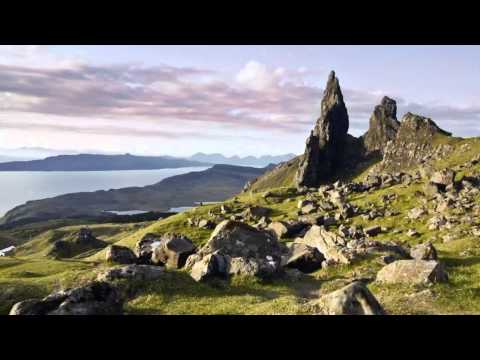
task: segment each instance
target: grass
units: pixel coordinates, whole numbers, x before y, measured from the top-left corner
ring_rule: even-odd
[[[366,210],[370,204],[381,207],[383,195],[395,193],[398,197],[388,205],[389,209],[398,211],[398,215],[381,217],[367,222],[359,215],[349,220],[350,224],[366,226],[377,225],[385,226],[390,230],[374,238],[380,241],[394,241],[411,245],[432,240],[449,275],[449,283],[429,286],[388,285],[372,282],[368,286],[389,314],[480,314],[480,239],[470,235],[461,235],[459,239],[444,244],[441,239],[449,230],[428,230],[427,222],[434,214],[431,202],[424,202],[416,192],[423,190],[424,181],[407,186],[397,185],[369,193],[351,194],[348,199],[352,204]],[[124,284],[131,295],[125,305],[127,314],[309,314],[314,312],[307,302],[343,286],[354,278],[373,278],[383,265],[376,259],[370,257],[349,265],[342,265],[323,269],[295,280],[284,278],[266,282],[250,278],[236,278],[196,284],[185,271],[168,271],[164,278],[153,282]],[[108,265],[103,263],[104,251],[100,251],[87,257],[60,261],[43,258],[44,251],[54,239],[67,238],[78,229],[80,225],[56,227],[37,233],[32,241],[24,246],[18,258],[0,258],[0,313],[5,314],[15,302],[33,297],[42,297],[59,288],[76,285],[94,278],[96,273]],[[198,247],[206,243],[212,231],[188,226],[187,218],[206,218],[209,211],[219,212],[220,204],[200,206],[187,212],[154,222],[134,226],[130,224],[114,224],[91,225],[94,234],[103,240],[132,248],[147,233],[163,234],[169,231],[187,235]],[[272,209],[272,220],[297,219],[297,201],[306,198],[295,194],[289,183],[291,168],[286,168],[282,175],[278,174],[262,184],[255,184],[252,191],[240,194],[234,199],[227,200],[226,204],[237,212],[250,205],[265,206]],[[450,156],[435,163],[435,168],[454,167],[471,159],[480,152],[480,139],[454,139],[450,142],[454,148]],[[424,206],[432,212],[415,220],[407,219],[407,213],[411,208]],[[461,170],[459,177],[480,173],[480,164]],[[408,237],[405,232],[410,228],[414,228],[421,234],[417,237]],[[468,224],[459,224],[451,231],[458,232],[468,230]],[[355,180],[364,179],[369,168],[357,176]],[[436,141],[445,143],[445,137],[440,137]],[[391,233],[396,228],[400,233]],[[265,197],[268,188],[270,195]]]

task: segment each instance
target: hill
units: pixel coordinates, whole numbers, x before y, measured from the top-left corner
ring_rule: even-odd
[[[90,219],[110,217],[112,216],[104,211],[128,211],[135,210],[165,212],[172,208],[193,206],[197,202],[208,202],[221,201],[232,196],[240,191],[248,181],[264,173],[267,169],[221,165],[216,165],[204,171],[193,172],[168,178],[149,186],[127,188],[68,194],[42,200],[30,201],[7,212],[0,221],[0,225],[15,225],[57,219]]]
[[[128,154],[122,155],[80,154],[78,155],[63,155],[48,157],[42,160],[4,162],[0,163],[0,171],[101,171],[124,170],[148,170],[169,168],[196,167],[204,166],[207,164],[196,161],[169,157],[136,156]]]
[[[242,166],[246,166],[265,167],[271,164],[277,164],[282,163],[288,161],[292,159],[297,155],[294,154],[289,154],[274,156],[270,155],[266,155],[258,157],[250,156],[243,157],[235,156],[227,157],[221,154],[211,154],[197,153],[188,158],[190,160],[214,164],[224,164]]]

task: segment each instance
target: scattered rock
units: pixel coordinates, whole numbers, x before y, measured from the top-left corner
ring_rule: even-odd
[[[417,245],[412,248],[410,252],[410,256],[414,259],[419,260],[436,260],[438,259],[437,254],[437,252],[434,246],[429,242],[426,243]]]
[[[408,216],[409,219],[415,220],[419,218],[425,214],[426,213],[424,209],[422,208],[414,208],[409,211],[407,216]]]
[[[456,175],[454,171],[450,169],[443,169],[445,170],[438,171],[434,173],[430,179],[430,182],[440,185],[447,186],[454,183],[455,175]]]
[[[93,282],[84,286],[53,293],[41,300],[27,300],[15,304],[10,311],[10,315],[117,315],[122,313],[123,302],[117,289],[106,282]]]
[[[419,236],[419,233],[414,229],[408,229],[406,233],[406,235],[410,237],[414,237]]]

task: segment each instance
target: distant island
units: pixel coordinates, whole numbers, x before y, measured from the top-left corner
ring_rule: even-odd
[[[264,167],[270,164],[276,164],[288,161],[297,156],[291,153],[282,155],[265,155],[257,157],[253,156],[249,156],[243,157],[235,156],[227,157],[223,155],[218,153],[212,154],[207,154],[199,152],[188,158],[190,160],[209,163],[214,164],[222,164],[244,166],[251,166]]]
[[[11,210],[0,220],[0,226],[5,225],[21,224],[58,219],[99,219],[112,216],[108,211],[124,212],[134,210],[165,212],[172,208],[192,206],[196,203],[222,201],[240,192],[247,182],[252,180],[270,170],[273,166],[262,168],[225,165],[215,165],[207,170],[191,172],[167,178],[155,184],[143,187],[131,187],[106,191],[84,192],[67,194],[41,200],[30,201]]]
[[[26,160],[19,160],[11,161],[13,157],[4,157],[0,156],[0,171],[103,171],[126,170],[150,170],[172,168],[195,167],[207,166],[217,164],[242,166],[265,167],[271,164],[276,164],[287,161],[295,157],[295,154],[288,154],[275,156],[267,155],[257,157],[251,156],[243,157],[235,156],[227,157],[221,154],[211,154],[197,153],[190,157],[184,158],[169,156],[140,156],[128,154],[111,155],[109,154],[75,154],[51,156],[44,159]]]
[[[0,171],[102,171],[125,170],[149,170],[170,168],[199,167],[211,165],[197,161],[185,159],[162,156],[137,156],[128,154],[118,155],[84,154],[76,155],[63,155],[48,157],[42,160],[18,161],[0,163]]]

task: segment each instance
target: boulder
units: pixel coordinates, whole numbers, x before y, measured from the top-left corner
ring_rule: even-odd
[[[264,231],[256,229],[245,223],[228,220],[221,223],[216,227],[207,243],[199,252],[202,256],[219,251],[223,254],[233,257],[240,257],[266,259],[268,255],[277,258],[281,256],[283,249],[276,236],[268,231]]]
[[[127,247],[115,245],[112,245],[107,248],[106,253],[106,261],[114,263],[123,264],[133,264],[137,262],[137,258],[132,250]]]
[[[179,269],[185,265],[187,258],[195,252],[195,246],[190,239],[182,235],[166,233],[162,236],[160,244],[154,248],[152,256],[152,262],[155,264],[165,264],[168,268]]]
[[[93,282],[84,286],[53,293],[41,300],[28,300],[15,304],[10,311],[10,315],[117,315],[122,313],[123,302],[117,289],[106,282]]]
[[[216,227],[207,243],[200,250],[195,258],[189,258],[189,266],[191,265],[191,275],[197,282],[215,276],[223,277],[229,275],[250,275],[262,277],[269,276],[276,274],[280,269],[281,256],[286,249],[283,245],[278,242],[277,238],[273,232],[260,230],[254,228],[244,223],[226,220]]]
[[[289,254],[284,257],[282,263],[284,267],[297,269],[304,273],[310,273],[317,270],[321,268],[322,263],[326,258],[315,248],[304,244],[298,243],[293,243],[289,250]]]
[[[300,209],[301,214],[307,215],[310,214],[315,213],[317,210],[318,209],[316,205],[312,203],[311,203],[304,206]]]
[[[377,281],[385,283],[398,283],[419,284],[423,284],[439,282],[444,282],[448,280],[448,276],[442,264],[438,261],[414,260],[399,260],[387,265],[378,272],[377,277]]]
[[[212,253],[214,254],[209,254],[194,263],[190,272],[190,275],[196,282],[205,281],[213,277],[223,277],[227,275],[227,262],[226,258],[222,255],[217,253]]]
[[[97,281],[112,281],[122,279],[145,281],[149,281],[158,279],[163,276],[165,272],[163,267],[158,266],[146,265],[126,265],[126,266],[115,268],[111,268],[101,273],[97,277]]]
[[[289,238],[297,235],[302,232],[306,228],[306,224],[299,221],[289,221],[285,222],[281,221],[276,221],[278,222],[273,222],[269,224],[268,229],[272,230],[276,235],[278,239],[285,238]]]
[[[439,215],[431,218],[428,222],[428,229],[431,230],[438,230],[443,226],[447,224],[447,220],[444,216],[440,215]]]
[[[258,219],[262,217],[267,217],[271,214],[271,210],[272,209],[263,207],[257,206],[250,206],[241,214],[244,218],[249,219]]]
[[[296,238],[295,243],[304,244],[318,249],[319,251],[327,260],[345,264],[349,264],[355,256],[355,253],[346,247],[347,241],[344,237],[332,232],[327,231],[323,226],[313,225],[303,238]]]
[[[410,251],[410,255],[413,259],[420,260],[436,260],[438,259],[437,252],[434,246],[429,242],[426,243],[417,245],[413,247]]]
[[[198,222],[198,227],[204,229],[213,229],[215,227],[215,223],[208,219],[203,219]]]
[[[269,224],[268,229],[271,229],[276,235],[279,239],[287,235],[288,233],[288,228],[286,223],[284,222],[277,221]]]
[[[424,209],[422,208],[414,208],[410,210],[407,215],[409,219],[415,220],[419,218],[425,214],[426,213]]]
[[[430,178],[430,182],[441,185],[445,186],[445,187],[454,183],[454,180],[456,175],[455,171],[454,171],[450,169],[443,169],[443,170],[435,172]]]
[[[330,315],[384,315],[386,314],[383,308],[364,283],[359,281],[356,281],[338,290],[321,297],[318,304],[324,313]]]
[[[160,245],[161,239],[157,234],[148,233],[139,240],[136,244],[135,249],[135,253],[138,259],[138,264],[151,264],[151,260],[154,248]]]
[[[323,215],[315,214],[311,214],[309,215],[302,215],[298,217],[298,221],[305,224],[310,225],[322,225],[324,220],[324,216]]]

